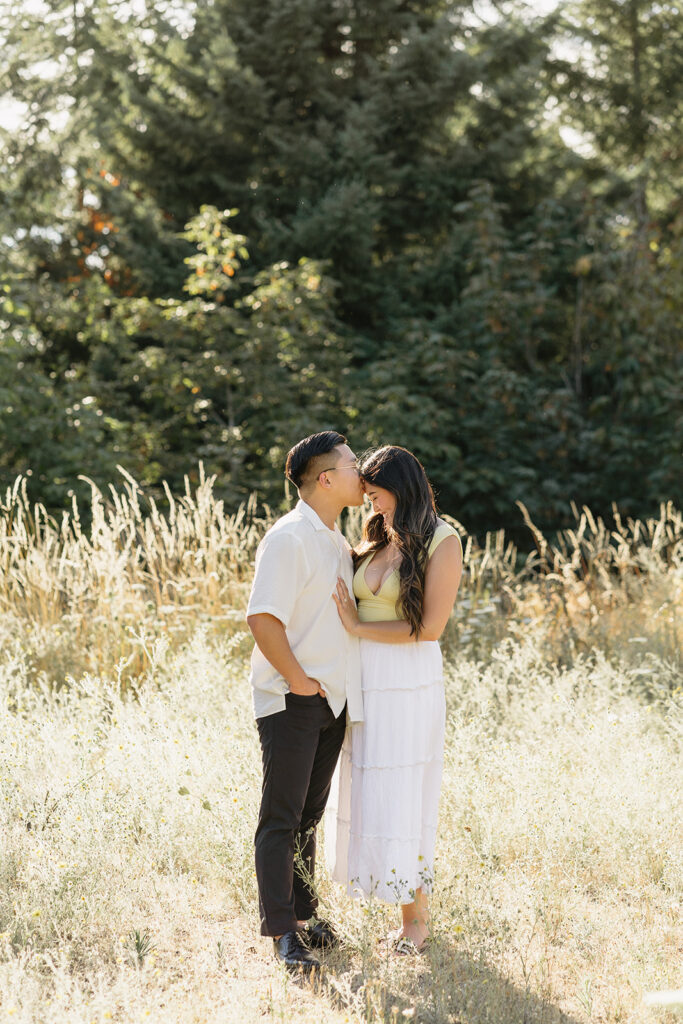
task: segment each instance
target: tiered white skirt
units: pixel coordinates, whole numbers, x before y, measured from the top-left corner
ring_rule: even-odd
[[[431,891],[440,788],[443,766],[445,711],[441,652],[437,642],[386,644],[362,640],[360,647],[365,722],[349,727],[327,805],[325,824],[325,856],[335,879],[346,884],[351,895],[374,895],[389,902],[412,903],[416,887]]]

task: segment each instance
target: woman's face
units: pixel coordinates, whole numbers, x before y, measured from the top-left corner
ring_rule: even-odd
[[[370,499],[374,513],[379,513],[383,515],[386,526],[391,526],[395,509],[397,503],[396,498],[392,492],[366,480],[363,482],[366,496]]]

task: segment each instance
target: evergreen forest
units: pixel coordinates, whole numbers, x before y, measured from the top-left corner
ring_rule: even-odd
[[[55,512],[125,470],[155,497],[197,481],[201,463],[230,510],[256,492],[261,502],[282,508],[284,454],[300,437],[331,426],[345,434],[356,452],[387,441],[411,448],[425,464],[443,509],[477,534],[502,527],[514,536],[522,523],[519,500],[542,530],[558,530],[575,521],[571,502],[607,517],[615,504],[625,516],[647,517],[664,501],[683,505],[683,346],[683,208],[681,204],[683,21],[677,0],[587,0],[545,7],[507,0],[2,0],[2,109],[15,112],[0,136],[0,476],[3,491],[24,474],[31,497]]]

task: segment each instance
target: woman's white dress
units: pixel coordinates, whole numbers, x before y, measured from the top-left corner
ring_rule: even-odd
[[[445,708],[441,653],[438,642],[386,643],[360,640],[364,722],[349,727],[333,782],[326,815],[325,842],[327,860],[335,879],[346,884],[351,895],[374,895],[389,902],[412,903],[416,887],[431,891],[444,744]],[[394,572],[374,595],[365,581],[366,560],[360,564],[354,578],[354,591],[362,621],[397,619],[398,571]],[[447,536],[458,534],[444,523],[437,528],[428,554]]]

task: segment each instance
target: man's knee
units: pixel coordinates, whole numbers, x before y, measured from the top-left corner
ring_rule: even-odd
[[[314,835],[322,817],[322,811],[319,813],[309,814],[304,817],[298,830],[298,835],[302,844],[302,845],[313,835]]]
[[[255,846],[257,855],[272,849],[285,848],[294,846],[296,837],[299,830],[297,825],[277,826],[273,826],[266,823],[262,826],[258,827],[255,837]]]

